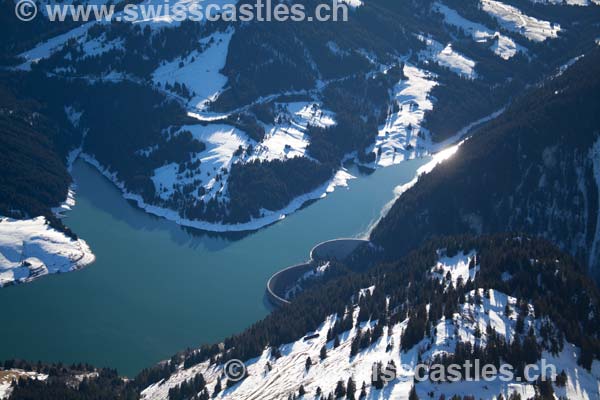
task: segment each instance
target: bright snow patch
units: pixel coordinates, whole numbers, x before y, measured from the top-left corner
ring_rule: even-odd
[[[537,19],[533,17],[524,14],[518,9],[514,7],[495,0],[480,0],[483,10],[495,18],[507,29],[518,33],[533,41],[542,42],[549,38],[552,39],[558,37],[558,33],[561,29],[559,24]]]
[[[46,219],[42,217],[26,220],[17,220],[0,217],[0,287],[9,284],[21,282],[29,282],[43,275],[75,270],[83,267],[94,261],[94,257],[86,243],[82,240],[73,240],[46,224]]]
[[[477,289],[467,293],[468,302],[461,305],[450,321],[443,318],[433,323],[432,336],[426,338],[406,352],[400,350],[401,338],[409,320],[405,320],[389,329],[385,329],[380,339],[354,356],[350,355],[352,342],[359,332],[373,327],[374,321],[369,321],[358,326],[354,323],[350,330],[340,335],[340,345],[335,349],[332,341],[327,342],[327,333],[338,317],[332,314],[313,332],[307,332],[304,337],[279,347],[280,358],[274,360],[269,349],[265,349],[259,357],[245,361],[248,377],[234,386],[219,393],[216,399],[284,399],[297,393],[301,384],[307,392],[303,399],[316,399],[315,392],[319,386],[325,396],[334,390],[339,379],[346,383],[351,376],[358,387],[357,395],[365,381],[368,399],[407,399],[415,374],[415,366],[420,360],[425,363],[431,362],[436,355],[454,352],[458,340],[475,344],[485,345],[487,341],[486,329],[488,325],[509,343],[516,335],[516,321],[520,309],[515,298],[498,291]],[[478,399],[492,399],[500,393],[506,398],[516,390],[525,399],[535,395],[534,385],[515,380],[508,382],[498,379],[489,382],[482,379],[438,384],[427,381],[417,383],[416,388],[420,398],[434,398],[471,395]],[[556,357],[544,352],[543,357],[565,370],[569,380],[565,389],[556,387],[557,394],[566,394],[568,398],[595,399],[599,391],[600,363],[595,360],[591,372],[583,369],[576,363],[580,349],[566,342],[563,351]],[[186,369],[180,369],[167,380],[151,385],[142,392],[142,400],[166,400],[170,389],[202,372],[207,383],[207,387],[212,395],[217,380],[223,373],[222,366],[206,362]],[[371,385],[372,368],[374,363],[381,362],[385,364],[391,360],[397,367],[397,377],[379,391]],[[524,316],[525,332],[531,327],[537,331],[539,338],[540,319],[535,319],[533,306],[529,305]],[[360,308],[354,307],[349,310],[355,322]],[[324,345],[328,351],[325,359],[320,359],[320,351]],[[309,356],[311,360],[311,367],[306,370],[306,363]]]
[[[308,125],[324,128],[335,125],[335,116],[332,112],[322,109],[320,104],[312,102],[297,102],[293,103],[276,103],[277,112],[276,123],[265,127],[266,133],[265,137],[261,143],[256,145],[250,159],[255,159],[266,160],[292,158],[298,156],[306,156],[306,149],[309,144],[309,140],[306,131]]]
[[[529,0],[535,3],[549,4],[560,5],[583,6],[588,6],[592,4],[600,4],[600,0]]]
[[[355,9],[363,5],[363,4],[362,0],[342,0],[342,2],[346,4],[350,7],[354,9]]]
[[[63,216],[64,212],[70,211],[75,204],[75,193],[73,187],[72,187],[70,188],[69,188],[66,200],[59,206],[55,208],[52,209],[52,212],[58,216],[61,217]]]
[[[17,67],[17,69],[28,70],[31,68],[31,64],[39,61],[39,60],[47,58],[64,46],[69,40],[80,38],[86,35],[88,30],[95,23],[87,23],[76,28],[64,34],[57,36],[39,44],[30,50],[18,55],[26,61]]]
[[[475,251],[465,254],[462,252],[452,257],[445,256],[441,256],[436,265],[431,270],[432,274],[441,281],[445,280],[449,273],[450,275],[450,279],[455,288],[460,279],[465,285],[469,279],[473,280],[475,278],[476,274],[479,269],[479,265],[470,265],[474,262],[476,255]],[[438,251],[438,255],[443,253]]]
[[[171,85],[177,82],[186,86],[190,92],[195,93],[189,104],[196,108],[202,109],[217,97],[227,82],[227,78],[220,73],[225,64],[230,41],[233,35],[233,29],[223,32],[217,32],[199,42],[205,51],[194,51],[182,59],[176,59],[159,67],[153,74],[153,81],[160,84],[164,87],[167,83]]]
[[[6,370],[0,370],[0,400],[8,399],[12,393],[12,382],[21,379],[33,379],[43,381],[47,379],[48,375],[31,371],[26,371],[19,369],[10,369]]]
[[[433,104],[429,97],[429,93],[437,84],[432,75],[413,66],[407,64],[404,68],[404,73],[407,79],[399,82],[394,89],[394,100],[397,106],[388,116],[384,125],[380,127],[376,141],[371,150],[378,154],[374,166],[384,167],[400,163],[410,157],[415,151],[428,144],[425,130],[421,126],[426,112],[433,109]]]
[[[434,6],[435,9],[444,15],[444,19],[447,24],[461,28],[465,33],[470,35],[476,42],[483,43],[490,43],[490,49],[497,55],[506,60],[512,58],[518,52],[526,52],[525,48],[515,43],[511,38],[494,31],[478,23],[473,22],[464,18],[454,10],[440,3],[436,3]]]
[[[176,192],[176,186],[187,184],[196,181],[200,181],[202,186],[206,189],[206,194],[200,198],[209,199],[226,189],[226,179],[221,180],[224,170],[229,170],[236,157],[235,153],[240,147],[245,148],[249,141],[245,133],[229,125],[215,124],[210,124],[206,126],[199,125],[183,126],[182,130],[191,132],[194,138],[206,144],[206,150],[196,155],[193,159],[201,161],[199,173],[191,173],[187,170],[179,171],[179,164],[172,163],[156,169],[152,178],[156,191],[162,199],[167,200]]]
[[[448,68],[453,72],[461,76],[473,79],[477,77],[475,70],[476,62],[454,51],[451,44],[444,45],[430,38],[419,36],[419,39],[427,45],[427,49],[420,52],[419,55],[421,59],[431,60],[441,66]]]

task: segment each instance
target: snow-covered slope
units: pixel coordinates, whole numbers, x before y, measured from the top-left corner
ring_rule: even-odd
[[[372,336],[378,321],[358,322],[360,306],[356,303],[346,308],[346,313],[352,316],[353,328],[338,335],[339,344],[327,339],[330,331],[343,316],[334,314],[326,318],[318,328],[295,341],[278,347],[277,351],[267,347],[260,357],[244,361],[248,377],[215,395],[218,399],[284,399],[297,394],[301,385],[305,392],[304,399],[327,398],[327,393],[333,393],[339,381],[346,383],[351,378],[357,386],[356,398],[364,382],[367,399],[407,399],[415,381],[417,364],[431,365],[440,357],[455,353],[458,345],[469,344],[485,348],[489,343],[522,341],[533,332],[538,339],[540,345],[553,325],[548,319],[536,316],[533,305],[521,303],[515,298],[497,290],[474,289],[465,293],[465,300],[451,317],[443,317],[433,323],[425,338],[407,350],[403,346],[403,335],[409,327],[411,317],[384,329],[379,338],[360,350],[353,349],[357,337]],[[581,350],[566,341],[562,348],[553,353],[544,350],[536,364],[541,371],[543,365],[555,365],[557,375],[563,371],[567,378],[565,386],[554,383],[555,393],[573,399],[596,400],[600,394],[600,362],[594,361],[590,370],[583,369],[577,362]],[[436,383],[419,380],[416,384],[416,391],[420,398],[449,398],[455,395],[494,400],[501,393],[506,399],[515,391],[526,399],[535,395],[537,389],[534,382],[524,382],[517,376],[510,380],[463,380],[455,382]],[[186,369],[181,367],[168,379],[152,385],[142,392],[142,399],[168,399],[169,390],[200,374],[205,378],[207,391],[212,394],[219,379],[225,381],[222,366],[205,362]],[[449,257],[441,249],[438,263],[430,269],[431,280],[446,279],[446,273],[440,274],[440,269],[452,275],[447,284],[455,284],[461,279],[477,282],[476,273],[479,268],[473,261],[477,256],[476,252],[462,253]],[[396,366],[396,377],[379,389],[372,383],[373,369],[378,362],[388,366],[391,361]],[[379,288],[374,286],[359,291],[354,299],[360,299],[367,291],[371,294]]]
[[[481,24],[469,20],[463,17],[454,10],[441,3],[434,3],[434,9],[440,12],[444,15],[444,19],[447,24],[458,27],[463,30],[466,34],[470,34],[475,41],[481,43],[490,43],[490,49],[497,55],[504,59],[510,59],[518,52],[526,52],[526,49],[516,44],[513,39],[499,32],[495,32]]]
[[[592,4],[600,4],[600,0],[529,0],[535,3],[550,4],[559,5],[582,6],[588,6]]]
[[[82,240],[73,240],[64,234],[50,227],[43,216],[27,220],[17,220],[0,217],[0,287],[15,283],[29,282],[44,275],[71,271],[82,268],[94,261],[94,257],[87,244]]]
[[[204,108],[210,101],[214,101],[227,82],[227,78],[219,72],[225,65],[228,49],[233,33],[233,28],[225,32],[219,32],[202,39],[199,44],[203,51],[195,50],[182,59],[177,59],[162,65],[153,73],[153,80],[155,84],[159,84],[164,87],[167,83],[171,85],[177,83],[184,84],[194,95],[189,102],[190,106],[200,109]]]
[[[520,34],[533,41],[542,42],[548,39],[552,39],[556,38],[561,30],[560,25],[555,23],[538,19],[524,14],[517,8],[499,1],[493,0],[481,0],[482,9],[498,20],[506,29]]]
[[[181,23],[170,17],[150,16],[131,23],[89,22],[20,54],[25,61],[17,68],[27,71],[36,60],[47,59],[37,66],[50,76],[67,81],[76,76],[77,83],[120,86],[138,85],[156,92],[158,103],[172,102],[190,118],[165,116],[151,128],[143,127],[149,138],[123,154],[107,156],[98,145],[108,134],[89,119],[99,105],[74,98],[68,100],[84,117],[77,129],[91,134],[84,142],[88,159],[110,176],[128,177],[117,183],[129,197],[136,197],[145,209],[183,224],[218,231],[254,229],[275,221],[299,207],[303,200],[318,198],[348,177],[340,165],[350,159],[373,168],[384,167],[441,150],[431,144],[438,139],[453,137],[460,128],[502,106],[497,99],[509,100],[505,86],[522,85],[512,74],[537,68],[526,63],[548,61],[536,59],[538,46],[518,44],[528,42],[517,35],[541,42],[558,36],[560,25],[527,15],[517,7],[494,0],[478,0],[481,11],[452,2],[452,9],[439,0],[411,26],[400,20],[420,8],[412,3],[401,8],[389,7],[391,18],[382,20],[380,33],[366,15],[382,14],[370,4],[355,0],[346,2],[357,9],[346,24],[320,25],[321,33],[300,25],[256,25],[252,23],[213,24],[207,21],[201,24]],[[336,169],[333,180],[314,174],[304,193],[266,210],[268,202],[253,195],[248,204],[257,205],[251,216],[232,211],[239,196],[228,194],[231,166],[249,169],[245,164],[262,161],[267,169],[296,157]],[[167,143],[160,134],[165,131],[189,131],[207,147],[204,151],[191,155],[191,162],[165,157]],[[338,132],[330,139],[311,135],[310,126],[324,128],[354,126],[357,132],[346,137]],[[188,10],[202,2],[195,0],[177,0],[170,7]],[[137,162],[136,183],[131,182],[128,158],[145,157]],[[464,95],[454,106],[450,95]],[[160,1],[149,0],[142,6],[158,6]],[[222,6],[232,0],[210,0]],[[467,104],[486,97],[491,100],[476,104]],[[394,79],[386,78],[386,71],[394,71]],[[404,71],[396,78],[395,72],[402,65]],[[447,114],[448,125],[437,114]],[[160,103],[154,108],[172,110]],[[515,57],[522,52],[530,57]]]
[[[213,223],[181,217],[177,211],[145,202],[140,195],[129,192],[121,181],[112,173],[105,168],[93,157],[87,154],[81,154],[81,158],[93,166],[120,189],[126,199],[134,201],[141,208],[149,213],[172,221],[180,225],[213,232],[239,232],[256,230],[284,219],[288,215],[300,209],[306,202],[326,197],[328,193],[332,192],[338,187],[346,187],[349,180],[356,178],[342,168],[327,182],[310,192],[293,199],[286,207],[280,210],[264,210],[260,218],[253,218],[249,222],[228,224],[220,223]],[[164,170],[158,169],[159,176],[155,176],[155,181],[159,187],[168,190],[179,185],[178,181],[185,180],[189,178],[179,176],[172,166]],[[221,184],[215,185],[213,179],[209,179],[207,185],[211,187],[212,193],[221,193]],[[219,154],[217,149],[213,156],[218,160]],[[227,154],[220,153],[224,158]]]
[[[0,369],[0,400],[8,399],[13,391],[12,386],[13,381],[17,381],[20,379],[31,379],[44,381],[48,378],[47,374],[38,373],[33,371],[26,371],[18,369],[14,369],[4,370]]]
[[[384,167],[396,164],[410,158],[412,154],[426,152],[430,145],[430,139],[427,130],[421,127],[426,113],[434,107],[429,94],[437,84],[434,75],[416,67],[406,64],[403,72],[408,79],[400,82],[394,87],[393,100],[395,104],[388,116],[384,125],[379,127],[377,138],[372,149],[378,155],[373,166]]]
[[[425,42],[427,46],[427,50],[422,51],[419,56],[423,59],[430,60],[444,67],[448,68],[453,72],[461,76],[473,79],[477,77],[475,70],[476,62],[453,50],[452,44],[448,44],[445,46],[438,42],[430,38],[420,37],[421,40]]]

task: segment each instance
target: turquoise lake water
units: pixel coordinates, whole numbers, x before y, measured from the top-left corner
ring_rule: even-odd
[[[426,158],[379,170],[369,175],[360,175],[349,183],[349,188],[342,188],[273,225],[246,235],[218,235],[188,230],[168,221],[149,215],[123,199],[118,190],[92,167],[82,161],[76,161],[73,172],[76,185],[76,206],[67,215],[65,223],[90,245],[97,258],[95,263],[80,271],[45,277],[28,284],[0,289],[0,304],[2,319],[0,326],[0,359],[19,358],[36,361],[88,362],[97,366],[110,366],[129,376],[185,348],[218,341],[251,325],[269,312],[264,295],[266,281],[272,273],[286,266],[306,260],[310,249],[318,242],[339,237],[353,237],[365,232],[393,196],[394,187],[410,181],[420,166],[427,162]]]

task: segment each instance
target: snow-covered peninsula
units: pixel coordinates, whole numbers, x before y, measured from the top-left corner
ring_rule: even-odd
[[[95,258],[86,242],[81,239],[73,240],[64,233],[49,226],[45,217],[40,217],[24,220],[18,220],[0,217],[0,287],[21,283],[30,282],[44,275],[67,272],[82,268],[93,262]]]

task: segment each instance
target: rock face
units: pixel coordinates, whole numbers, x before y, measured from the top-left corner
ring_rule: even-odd
[[[453,157],[425,176],[411,189],[402,195],[371,234],[372,241],[384,247],[388,253],[398,256],[427,238],[439,234],[474,233],[520,231],[544,236],[577,258],[596,277],[600,276],[598,208],[600,161],[600,119],[597,111],[600,106],[600,53],[596,50],[569,68],[564,74],[549,81],[519,99],[498,119],[482,127],[473,138],[464,143]]]

